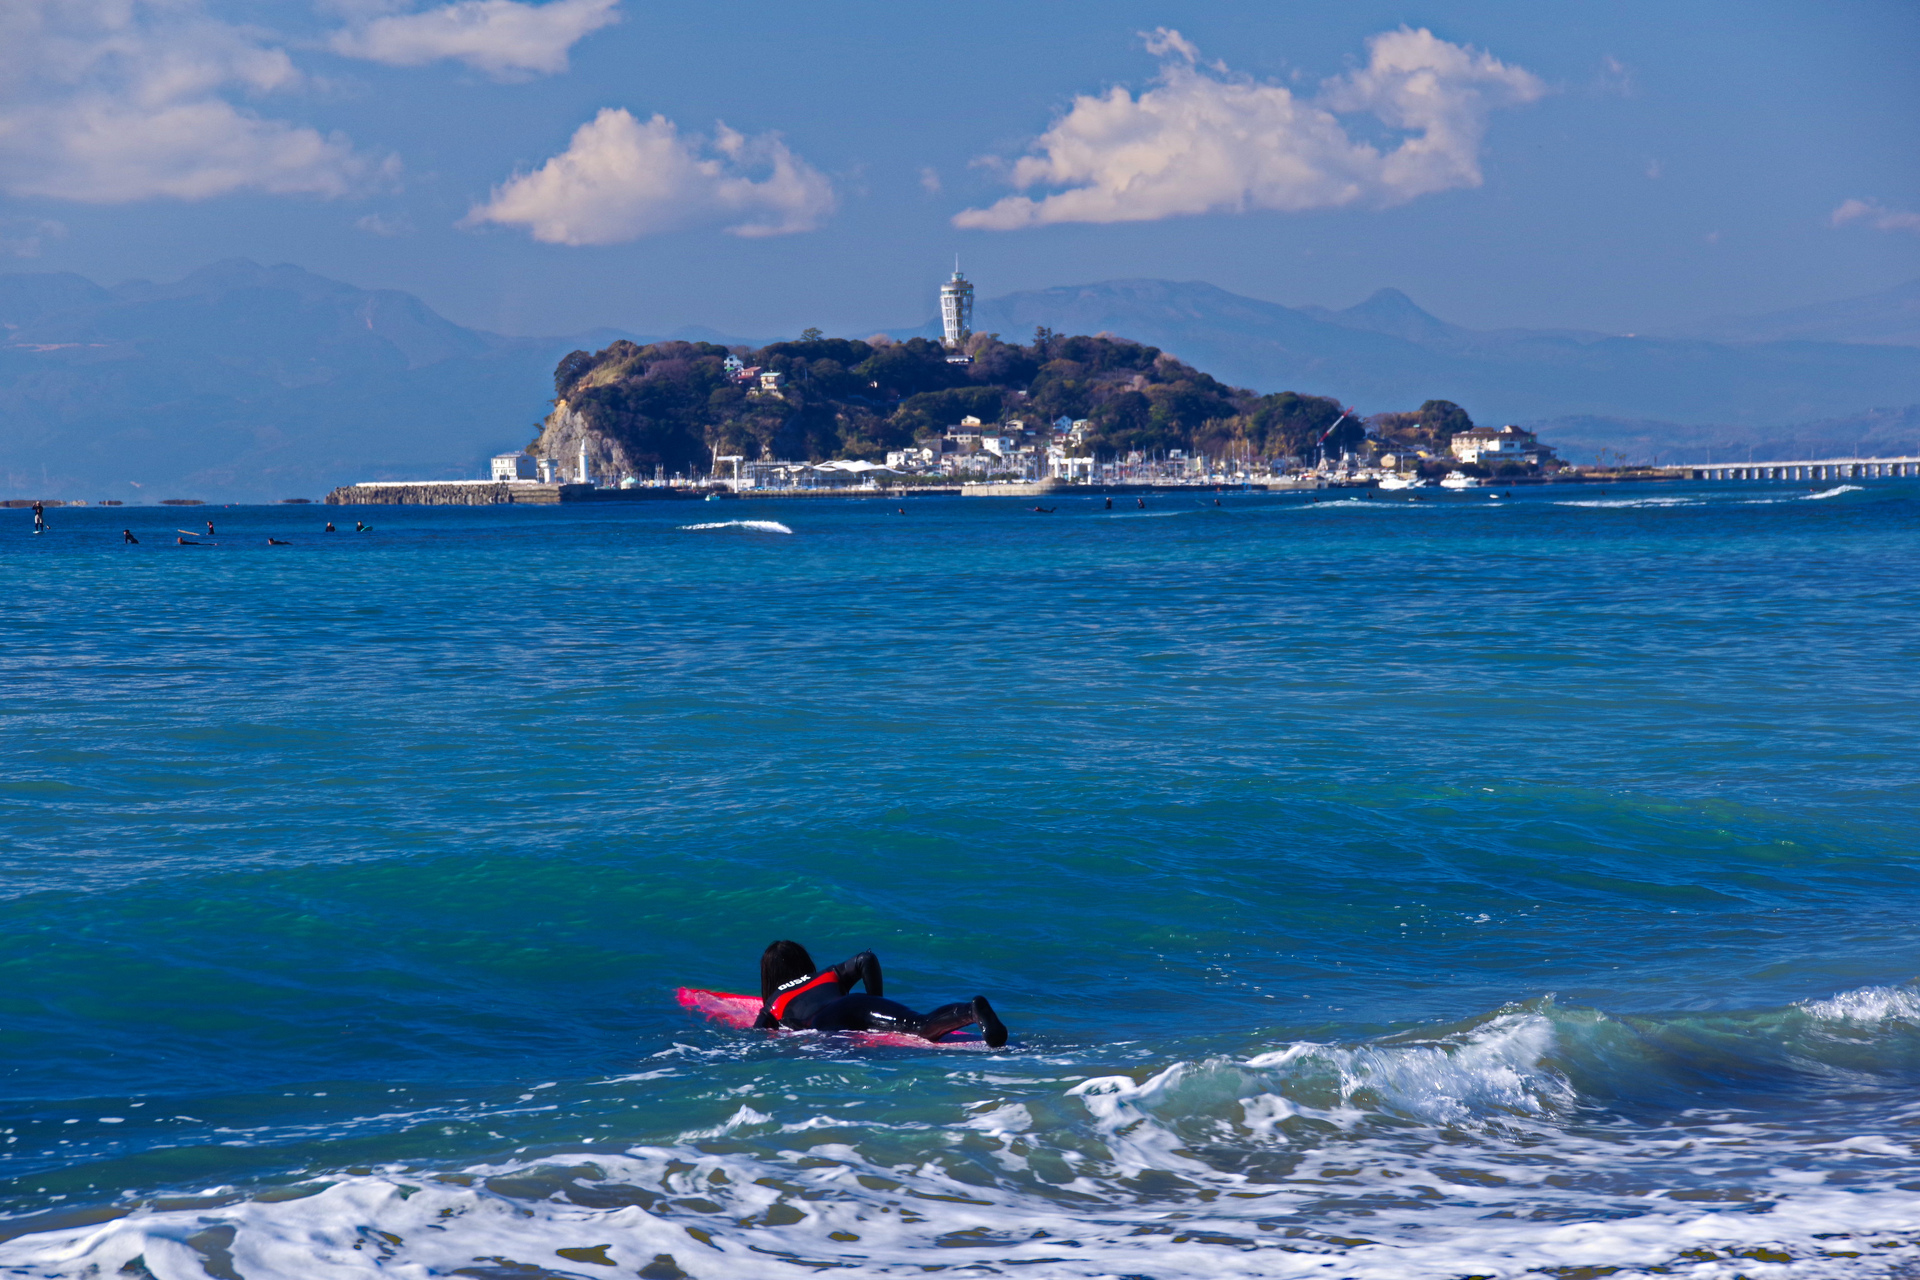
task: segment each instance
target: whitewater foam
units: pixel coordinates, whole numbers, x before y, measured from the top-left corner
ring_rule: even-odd
[[[1871,1024],[1895,1020],[1920,1023],[1920,993],[1909,987],[1870,986],[1837,994],[1824,1000],[1801,1001],[1795,1006],[1811,1016],[1825,1020],[1861,1024]]]
[[[1572,1023],[1542,1001],[1439,1036],[1339,1045],[1308,1041],[1093,1079],[954,1073],[986,1091],[935,1125],[782,1118],[764,1093],[716,1127],[613,1154],[578,1152],[437,1171],[396,1167],[324,1180],[262,1198],[137,1207],[123,1217],[23,1235],[0,1244],[0,1276],[65,1278],[139,1271],[167,1280],[237,1274],[249,1280],[349,1280],[445,1274],[677,1275],[725,1280],[833,1271],[851,1277],[923,1275],[931,1257],[972,1272],[1089,1279],[1119,1275],[1450,1280],[1469,1274],[1515,1280],[1544,1270],[1584,1268],[1622,1276],[1681,1275],[1703,1280],[1891,1275],[1920,1261],[1920,1203],[1899,1184],[1915,1174],[1914,1144],[1897,1130],[1834,1134],[1709,1110],[1646,1126],[1599,1114],[1552,1064]],[[1906,989],[1866,988],[1796,1007],[1817,1017],[1917,1007]]]
[[[731,529],[762,533],[791,535],[793,530],[781,522],[768,520],[730,520],[726,521],[698,523],[679,527],[682,531],[709,531]]]

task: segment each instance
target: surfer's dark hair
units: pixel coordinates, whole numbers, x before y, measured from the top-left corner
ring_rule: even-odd
[[[762,993],[763,1001],[770,1000],[780,986],[797,978],[809,977],[818,971],[812,958],[802,944],[788,940],[777,940],[767,946],[762,955],[760,963]]]

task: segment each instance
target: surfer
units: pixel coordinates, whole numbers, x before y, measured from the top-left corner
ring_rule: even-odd
[[[1058,508],[1048,508],[1036,505],[1032,510],[1033,512],[1049,514],[1053,513]]]
[[[197,546],[210,545],[196,540],[192,540],[185,536],[181,536],[176,539],[177,545],[188,546]]]
[[[209,519],[206,523],[206,532],[208,537],[216,536],[213,523]]]
[[[1111,496],[1105,498],[1105,510],[1113,510],[1113,504]]]
[[[883,996],[884,982],[879,960],[867,950],[830,969],[819,970],[805,948],[797,942],[781,940],[770,943],[761,956],[762,1008],[754,1026],[763,1029],[815,1030],[825,1032],[868,1031],[910,1034],[931,1041],[968,1025],[980,1024],[987,1045],[998,1048],[1006,1043],[1008,1032],[984,997],[946,1005],[923,1015]],[[865,984],[865,994],[849,994],[856,982]]]
[[[332,533],[336,531],[334,524],[330,521],[327,521],[324,531],[328,533]]]
[[[291,542],[275,539],[270,536],[268,542],[268,546],[284,546],[291,545]]]
[[[131,533],[130,529],[123,529],[123,543],[131,545],[137,545],[139,540]]]
[[[32,511],[34,523],[34,532],[38,534],[46,532],[47,527],[45,520],[43,503],[36,499],[32,505]]]
[[[1139,509],[1145,509],[1146,505],[1143,497],[1137,497],[1136,502]]]

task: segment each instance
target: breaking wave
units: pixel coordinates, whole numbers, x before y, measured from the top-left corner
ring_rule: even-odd
[[[730,520],[728,521],[698,523],[678,527],[684,531],[705,531],[731,529],[762,533],[791,535],[793,530],[781,522],[768,520]]]
[[[1575,1085],[1632,1038],[1618,1020],[1541,1001],[1433,1033],[1345,1045],[1302,1041],[1114,1074],[1075,1075],[1071,1056],[1024,1051],[950,1073],[971,1097],[931,1123],[802,1113],[781,1099],[787,1075],[775,1064],[723,1124],[617,1152],[576,1151],[461,1168],[360,1170],[247,1199],[209,1194],[18,1236],[0,1245],[0,1276],[356,1280],[397,1275],[714,1277],[907,1276],[955,1266],[969,1274],[1062,1277],[1349,1277],[1370,1280],[1584,1274],[1718,1278],[1881,1276],[1920,1263],[1920,1209],[1902,1183],[1916,1176],[1912,1102],[1830,1132],[1816,1119],[1758,1121],[1735,1106],[1632,1120]],[[1740,1035],[1804,1054],[1792,1028],[1813,1019],[1909,1019],[1920,1005],[1908,989],[1871,987],[1744,1018]],[[1689,1015],[1638,1028],[1642,1040],[1706,1026]],[[1624,1077],[1660,1070],[1658,1055],[1613,1068]],[[638,1091],[658,1072],[621,1078]]]

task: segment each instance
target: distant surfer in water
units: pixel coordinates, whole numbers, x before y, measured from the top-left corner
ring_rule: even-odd
[[[1039,506],[1035,506],[1032,510],[1032,512],[1050,514],[1055,512],[1056,508],[1050,508]]]
[[[334,524],[330,521],[326,523],[324,531],[330,533],[335,532],[336,530]]]
[[[1105,500],[1105,510],[1113,510],[1113,504],[1112,499],[1109,495]]]
[[[764,1029],[815,1030],[823,1032],[865,1031],[907,1033],[930,1041],[977,1022],[990,1048],[1005,1045],[1008,1032],[984,997],[977,996],[968,1002],[948,1004],[923,1015],[883,996],[884,983],[880,963],[872,951],[863,952],[830,969],[819,970],[807,950],[797,942],[782,940],[771,943],[761,955],[762,1008],[754,1027]],[[856,982],[865,984],[865,994],[849,994]]]
[[[130,528],[123,531],[123,543],[131,545],[137,545],[139,540],[131,533]]]
[[[292,544],[289,542],[275,539],[270,536],[268,540],[268,545],[273,546],[285,546]]]
[[[1146,505],[1143,497],[1137,497],[1137,507],[1140,509],[1145,509]]]
[[[44,515],[44,507],[42,501],[36,500],[32,505],[32,510],[35,533],[44,533],[47,528]]]

